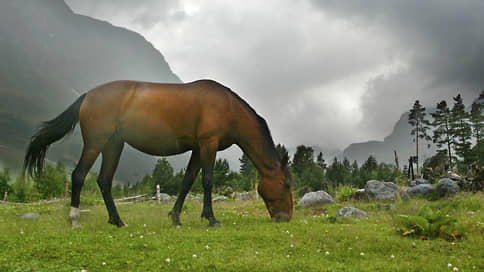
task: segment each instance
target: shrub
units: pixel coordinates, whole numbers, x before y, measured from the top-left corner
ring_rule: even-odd
[[[448,239],[457,240],[462,236],[456,229],[456,220],[448,215],[449,210],[448,206],[438,211],[434,212],[431,208],[424,204],[419,210],[416,215],[400,215],[397,217],[401,225],[400,232],[405,236],[417,236],[421,239],[425,239],[441,237]]]
[[[336,200],[341,202],[345,202],[351,200],[355,191],[359,189],[358,188],[354,188],[349,186],[343,185],[344,186],[340,186],[335,190]]]

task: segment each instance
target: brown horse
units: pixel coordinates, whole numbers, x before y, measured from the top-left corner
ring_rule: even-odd
[[[266,123],[246,102],[228,88],[212,80],[201,80],[185,84],[167,84],[131,81],[117,81],[108,83],[91,90],[79,97],[72,105],[56,118],[43,123],[37,133],[32,137],[25,156],[24,169],[32,176],[39,176],[42,172],[44,157],[50,144],[62,138],[80,122],[84,145],[81,157],[72,174],[72,190],[70,218],[73,227],[79,227],[79,213],[80,191],[86,176],[99,154],[102,153],[102,165],[97,182],[101,190],[109,216],[109,223],[120,227],[124,226],[116,209],[111,193],[112,180],[125,142],[141,151],[152,155],[167,156],[192,151],[178,198],[172,210],[169,214],[174,225],[180,225],[179,217],[185,197],[191,188],[194,180],[201,168],[204,194],[202,217],[208,219],[210,227],[220,225],[213,214],[211,196],[214,164],[217,151],[226,149],[233,144],[237,145],[247,154],[261,174],[261,180],[257,190],[262,197],[273,221],[290,221],[293,210],[291,182],[287,169],[288,157],[280,159]]]

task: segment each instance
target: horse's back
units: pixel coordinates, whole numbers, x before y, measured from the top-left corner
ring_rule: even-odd
[[[115,135],[136,148],[147,153],[159,155],[170,155],[184,152],[198,146],[199,141],[210,138],[218,139],[226,145],[232,144],[230,134],[233,129],[235,111],[234,98],[228,89],[214,81],[208,79],[185,84],[170,84],[130,81],[115,81],[100,86],[88,92],[81,108],[80,118],[83,137],[89,139],[101,138],[105,135]]]

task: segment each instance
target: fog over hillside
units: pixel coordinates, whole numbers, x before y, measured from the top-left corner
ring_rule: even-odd
[[[180,82],[179,78],[171,70],[163,55],[139,34],[120,27],[116,27],[106,22],[75,14],[62,0],[34,0],[30,1],[0,1],[0,84],[0,162],[16,171],[20,168],[27,142],[37,125],[42,121],[49,120],[56,116],[68,106],[82,93],[98,85],[112,80],[125,79],[165,82]],[[118,179],[132,182],[153,169],[155,158],[141,153],[130,148],[125,148],[117,175]],[[53,145],[48,154],[48,159],[52,161],[63,160],[71,167],[79,159],[82,142],[78,128],[73,135]]]

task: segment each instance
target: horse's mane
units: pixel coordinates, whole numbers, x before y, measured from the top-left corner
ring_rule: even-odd
[[[263,144],[266,151],[271,157],[274,160],[280,162],[281,159],[277,151],[272,137],[271,132],[264,118],[259,115],[247,102],[236,93],[229,88],[224,86],[227,92],[228,92],[236,99],[244,105],[253,115],[259,126],[259,130],[263,137]]]

